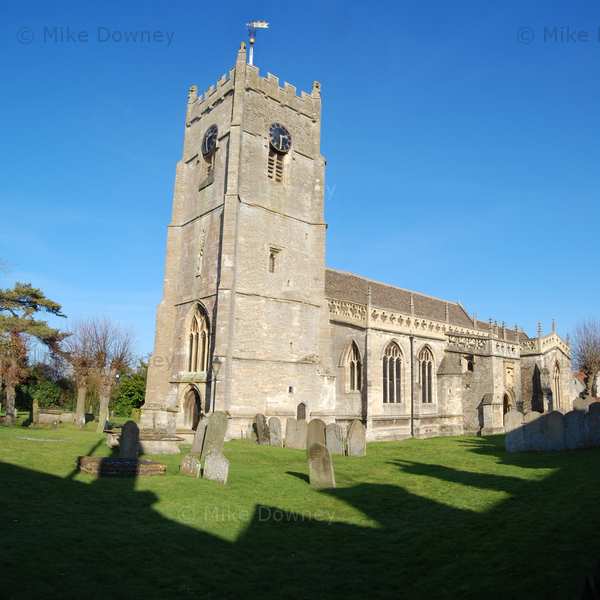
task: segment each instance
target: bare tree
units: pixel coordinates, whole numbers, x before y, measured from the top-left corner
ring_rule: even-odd
[[[123,372],[130,366],[132,359],[131,347],[132,343],[130,334],[108,320],[93,320],[88,323],[91,354],[91,371],[97,381],[100,401],[99,420],[97,431],[101,433],[104,429],[109,415],[109,404],[112,390],[117,380],[117,376]]]
[[[600,321],[593,319],[589,319],[579,323],[576,328],[573,342],[574,356],[577,368],[584,373],[586,387],[585,396],[594,396],[596,393],[595,384],[597,376],[600,371]]]
[[[75,422],[80,427],[85,426],[85,407],[88,388],[94,374],[93,367],[95,366],[93,349],[94,331],[93,323],[89,321],[77,323],[69,335],[62,344],[62,356],[69,363],[71,367],[77,390],[77,396]]]

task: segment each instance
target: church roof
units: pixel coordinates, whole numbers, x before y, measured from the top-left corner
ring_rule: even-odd
[[[445,322],[446,318],[446,305],[448,309],[448,319],[450,324],[463,327],[474,328],[473,319],[459,303],[448,301],[379,282],[350,273],[326,268],[325,277],[325,295],[330,298],[362,304],[367,304],[369,287],[371,291],[371,302],[373,306],[407,314],[411,314],[411,295],[413,302],[415,316]],[[476,320],[476,328],[485,331],[489,331],[489,324]],[[516,337],[514,330],[506,329],[507,339],[514,341]],[[526,335],[519,332],[519,336],[528,339]]]

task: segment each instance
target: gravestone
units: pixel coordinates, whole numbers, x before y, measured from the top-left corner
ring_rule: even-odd
[[[523,420],[523,414],[515,409],[512,409],[504,415],[504,424],[505,432],[507,433],[517,428],[522,426]]]
[[[564,416],[565,434],[565,447],[570,450],[579,449],[585,447],[586,437],[585,424],[585,412],[580,410],[574,410],[569,412]]]
[[[207,420],[206,431],[202,448],[201,457],[201,462],[203,463],[206,456],[211,452],[222,453],[228,422],[228,417],[226,413],[222,411],[215,411],[208,416]]]
[[[285,445],[287,448],[302,449],[306,449],[307,431],[306,420],[301,420],[299,421],[294,418],[287,418]]]
[[[271,417],[268,422],[269,428],[269,432],[270,446],[281,447],[283,442],[282,437],[281,420],[277,417]]]
[[[194,436],[194,438],[191,450],[191,454],[201,454],[206,432],[208,419],[204,416],[198,423]]]
[[[348,456],[366,456],[366,433],[365,428],[361,421],[357,420],[353,420],[348,430],[347,441],[347,448]]]
[[[119,443],[119,457],[126,459],[137,459],[139,451],[139,426],[133,421],[127,421],[122,428]]]
[[[326,445],[326,424],[320,419],[316,418],[311,420],[308,424],[307,433],[307,439],[306,446],[308,450],[313,444],[319,444]]]
[[[209,480],[216,481],[224,485],[228,482],[229,462],[220,451],[210,451],[206,456],[204,463],[203,478]]]
[[[582,411],[587,411],[589,406],[590,402],[588,399],[577,397],[573,402],[573,410]]]
[[[542,430],[542,424],[540,420],[541,415],[542,414],[536,411],[532,411],[525,414],[523,420],[524,450],[541,450],[544,446],[544,438]]]
[[[265,416],[262,414],[257,414],[254,419],[254,425],[259,445],[270,445],[269,430]]]
[[[193,454],[188,454],[183,457],[180,466],[180,472],[183,474],[195,477],[200,479],[201,473],[201,464],[200,460],[198,456]]]
[[[255,424],[253,423],[249,423],[246,429],[246,439],[250,440],[255,443],[258,443],[258,440],[255,428]]]
[[[595,447],[600,446],[600,402],[594,402],[589,405],[588,412],[585,416],[586,443],[586,447]]]
[[[560,451],[565,449],[565,442],[564,419],[563,414],[558,411],[553,411],[541,417],[542,433],[544,441],[542,449],[540,450],[551,451]]]
[[[345,429],[341,424],[335,423],[331,423],[326,426],[326,445],[331,455],[345,455]]]
[[[335,479],[332,460],[330,454],[325,445],[319,443],[311,444],[308,452],[309,472],[309,480],[312,487],[319,489],[336,488]]]

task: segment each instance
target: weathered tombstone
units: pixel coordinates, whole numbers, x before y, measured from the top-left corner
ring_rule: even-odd
[[[282,437],[281,420],[277,417],[271,417],[268,422],[269,430],[269,437],[271,446],[281,447],[283,442]]]
[[[522,426],[523,420],[523,414],[515,409],[512,409],[504,415],[504,424],[505,432],[507,433],[517,428]]]
[[[210,451],[206,456],[204,463],[203,478],[214,481],[216,481],[224,485],[228,482],[229,462],[220,451]]]
[[[119,457],[127,459],[137,459],[139,451],[139,426],[133,421],[127,421],[122,428],[119,443]]]
[[[320,443],[316,443],[311,445],[308,452],[309,472],[309,480],[312,487],[319,489],[336,488],[335,479],[332,460],[330,454],[325,445]]]
[[[228,422],[228,417],[226,413],[222,411],[215,411],[208,416],[205,435],[201,455],[201,462],[204,462],[205,457],[211,452],[222,453]]]
[[[255,443],[258,443],[258,440],[255,428],[255,424],[252,422],[253,423],[249,423],[246,429],[246,439],[250,440]]]
[[[564,419],[563,414],[558,411],[552,411],[541,418],[542,433],[544,440],[543,450],[550,451],[560,451],[565,449],[565,442]]]
[[[180,466],[180,472],[183,474],[195,477],[200,479],[201,473],[201,464],[200,460],[198,456],[193,454],[188,454],[183,457]]]
[[[269,430],[265,416],[262,414],[257,414],[254,419],[254,424],[259,445],[270,445]]]
[[[353,420],[348,430],[347,441],[347,446],[348,456],[366,456],[366,433],[365,428],[361,421],[357,420]]]
[[[585,416],[586,447],[595,447],[600,446],[600,402],[594,402],[589,405],[588,412]]]
[[[586,398],[577,397],[573,402],[573,410],[582,411],[584,412],[588,410],[588,407],[590,403],[589,400],[585,399]]]
[[[565,448],[572,450],[585,447],[586,436],[585,431],[585,412],[581,410],[574,410],[569,412],[564,416],[565,432]]]
[[[308,424],[307,431],[307,441],[306,446],[308,450],[312,445],[317,443],[326,446],[326,424],[320,419],[316,418],[311,420]]]
[[[541,422],[540,421],[541,413],[536,411],[532,411],[525,414],[523,420],[524,450],[543,450],[545,445]]]
[[[326,445],[331,455],[345,455],[345,429],[341,424],[335,423],[331,423],[326,426]]]
[[[194,436],[194,438],[191,450],[191,454],[201,454],[204,441],[206,433],[208,418],[202,418],[198,423]]]
[[[287,418],[286,429],[285,445],[287,448],[302,449],[306,449],[307,431],[306,420],[301,420],[299,421],[294,418]]]

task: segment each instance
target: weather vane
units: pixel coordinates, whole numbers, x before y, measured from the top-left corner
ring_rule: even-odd
[[[256,20],[248,23],[247,24],[249,35],[249,42],[250,46],[249,55],[249,64],[253,66],[253,53],[254,45],[256,38],[256,33],[257,29],[269,29],[269,23],[263,20]]]

